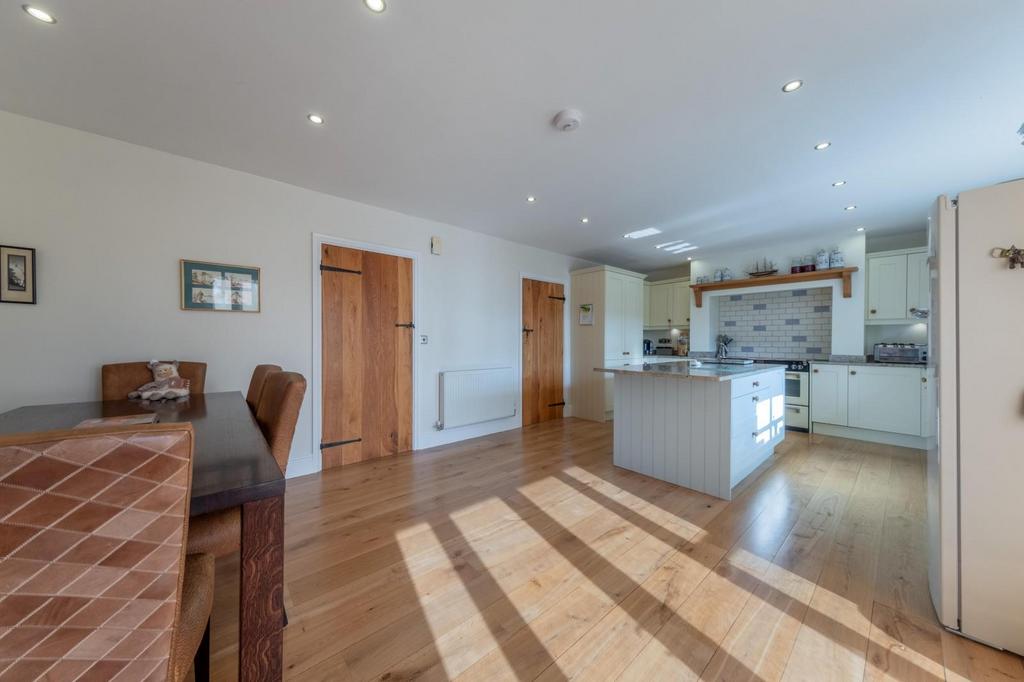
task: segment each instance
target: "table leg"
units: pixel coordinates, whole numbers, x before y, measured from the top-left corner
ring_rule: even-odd
[[[283,666],[283,495],[246,503],[242,506],[241,533],[241,567],[239,638],[239,681],[282,680]]]

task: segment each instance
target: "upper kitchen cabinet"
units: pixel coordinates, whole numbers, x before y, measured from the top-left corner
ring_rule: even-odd
[[[896,324],[922,320],[914,314],[929,308],[929,273],[926,250],[917,249],[867,254],[867,302],[865,317],[867,324]]]
[[[690,291],[688,279],[673,279],[658,282],[645,284],[644,292],[645,296],[645,305],[644,328],[651,329],[688,328],[689,324]]]
[[[643,344],[643,330],[645,319],[645,275],[607,266],[600,266],[573,271],[571,291],[572,307],[571,328],[572,402],[573,416],[602,422],[610,415],[612,408],[612,375],[594,372],[595,368],[617,363],[642,362]],[[590,306],[585,325],[581,319],[581,306]]]

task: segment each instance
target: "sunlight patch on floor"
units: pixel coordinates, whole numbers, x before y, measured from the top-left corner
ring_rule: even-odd
[[[446,599],[432,599],[432,592],[437,586],[430,578],[431,572],[423,574],[410,571],[409,576],[419,602],[421,612],[434,641],[437,642],[439,633],[444,633],[448,627],[449,618],[445,618],[443,614],[449,602],[463,603],[471,600],[464,585],[457,581],[445,581]],[[446,550],[434,532],[423,534],[424,529],[434,530],[428,523],[419,523],[409,527],[396,530],[395,535],[396,544],[403,557],[409,557],[408,543],[410,538],[414,537],[418,539],[416,551],[422,552],[423,536],[428,535],[431,546],[428,551],[434,556],[446,557]],[[447,564],[446,569],[454,573],[458,572],[450,559],[443,559]],[[453,675],[447,669],[447,663],[442,656],[441,663],[445,670],[446,677],[450,679]]]

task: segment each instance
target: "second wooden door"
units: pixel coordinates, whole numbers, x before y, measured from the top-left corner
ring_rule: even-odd
[[[522,279],[523,339],[523,426],[554,419],[562,419],[564,403],[563,378],[563,334],[565,299],[564,285],[528,279]]]
[[[407,258],[328,245],[321,248],[322,316],[322,434],[320,447],[324,469],[408,451],[412,446],[412,347],[414,331],[412,316],[412,260]]]

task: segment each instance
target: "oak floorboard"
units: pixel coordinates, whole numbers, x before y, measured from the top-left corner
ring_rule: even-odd
[[[944,632],[935,620],[927,595],[924,455],[918,451],[825,437],[789,434],[774,456],[737,487],[730,503],[612,466],[612,426],[567,418],[416,453],[362,463],[288,481],[285,508],[285,604],[290,622],[284,633],[285,680],[433,680],[618,679],[644,681],[699,679],[880,680],[1024,680],[1022,658]],[[237,672],[238,560],[232,556],[218,561],[212,634],[212,680],[235,680]]]

